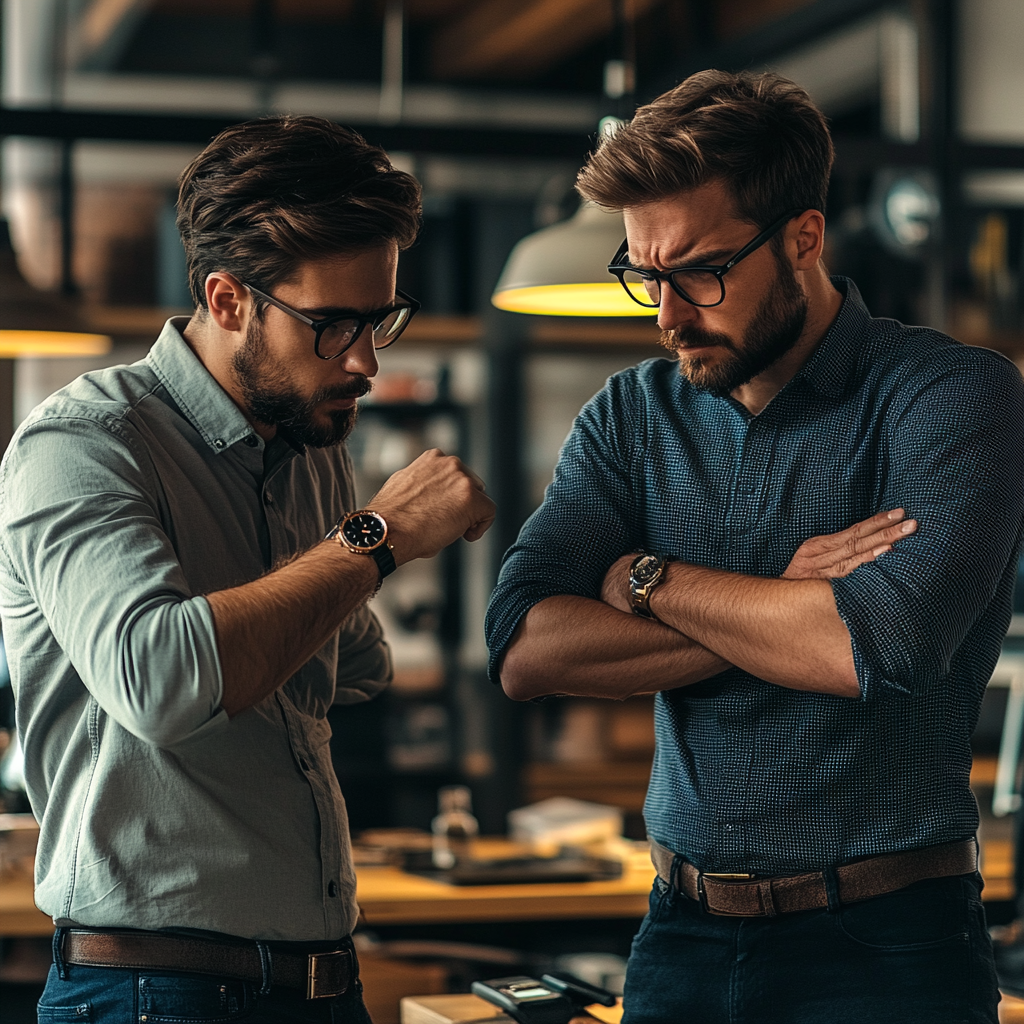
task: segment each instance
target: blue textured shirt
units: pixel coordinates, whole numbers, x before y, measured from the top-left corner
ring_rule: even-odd
[[[871,318],[852,282],[836,278],[845,300],[835,321],[806,364],[759,415],[752,417],[740,403],[692,388],[671,359],[652,359],[614,376],[579,413],[544,499],[507,555],[486,619],[493,679],[518,623],[533,604],[559,593],[598,598],[604,573],[616,558],[638,547],[692,563],[763,577],[780,577],[799,545],[810,537],[839,531],[882,510],[903,506],[920,528],[881,558],[832,583],[836,605],[851,634],[861,700],[783,688],[733,668],[699,684],[660,692],[655,701],[656,751],[645,813],[649,835],[707,871],[788,872],[967,837],[978,827],[977,807],[969,787],[971,732],[1006,629],[1024,515],[1024,386],[1014,365],[994,352],[964,346],[934,331]]]

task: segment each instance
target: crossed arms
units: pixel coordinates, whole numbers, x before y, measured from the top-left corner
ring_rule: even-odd
[[[633,555],[620,557],[606,573],[600,601],[571,595],[552,596],[533,606],[521,622],[509,646],[500,673],[506,694],[519,700],[556,693],[616,698],[692,684],[737,666],[761,678],[784,686],[856,697],[859,692],[849,633],[839,616],[828,579],[839,577],[891,550],[892,545],[915,531],[917,524],[901,508],[881,513],[840,533],[810,539],[797,550],[781,580],[764,579],[674,562],[670,564],[664,582],[652,592],[651,609],[659,621],[642,619],[629,612],[628,567]],[[791,642],[796,631],[803,636],[802,644]]]
[[[893,509],[899,518],[887,522],[888,511],[835,534],[804,540],[779,578],[734,573],[681,562],[672,564],[650,602],[658,623],[628,615],[627,553],[677,529],[648,518],[647,431],[635,374],[620,375],[583,410],[565,446],[548,495],[507,557],[486,622],[492,674],[515,700],[555,693],[623,698],[631,694],[687,686],[735,667],[773,685],[873,701],[881,693],[905,699],[946,679],[969,633],[1001,628],[993,617],[1007,616],[1024,514],[1024,392],[1018,371],[992,353],[949,347],[931,352],[926,370],[897,380],[869,428],[876,464],[865,487],[881,509]],[[683,444],[673,457],[688,458]],[[771,576],[785,564],[776,559]]]

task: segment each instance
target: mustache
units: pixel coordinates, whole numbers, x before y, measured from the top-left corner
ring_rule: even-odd
[[[372,391],[373,385],[369,378],[362,375],[356,375],[351,381],[341,384],[320,388],[310,397],[309,404],[314,405],[328,401],[353,398],[357,399],[363,397]]]
[[[680,329],[679,328],[661,331],[660,344],[665,348],[672,352],[684,351],[688,348],[713,347],[722,347],[734,351],[735,346],[731,338],[723,333],[702,330],[698,328]]]

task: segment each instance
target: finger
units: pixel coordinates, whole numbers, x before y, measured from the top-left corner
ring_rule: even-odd
[[[880,543],[891,544],[915,532],[917,528],[917,521],[912,519],[905,519],[895,523],[891,523],[883,528],[871,533],[858,537],[851,547],[851,552],[857,554],[871,550]]]
[[[880,512],[855,524],[846,531],[858,538],[864,537],[878,532],[890,526],[895,522],[901,521],[905,516],[905,511],[902,507]]]
[[[474,524],[467,530],[463,536],[468,541],[475,541],[480,539],[493,524],[494,518],[493,516],[485,520],[482,520]]]

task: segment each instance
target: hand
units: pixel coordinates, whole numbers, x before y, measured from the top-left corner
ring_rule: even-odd
[[[829,535],[814,537],[804,542],[797,550],[782,577],[788,579],[827,579],[845,577],[860,565],[874,560],[891,549],[893,544],[915,532],[918,524],[915,519],[905,519],[905,509],[897,508],[874,516],[842,531]]]
[[[486,495],[483,481],[456,457],[446,455],[436,448],[423,453],[412,463],[389,478],[367,507],[381,514],[388,523],[388,537],[398,564],[417,558],[430,558],[461,536],[470,541],[479,540],[494,521],[496,510],[494,502]]]
[[[607,572],[602,585],[601,600],[612,607],[627,614],[632,614],[631,596],[629,586],[629,567],[638,555],[630,554],[621,557],[614,562]]]

